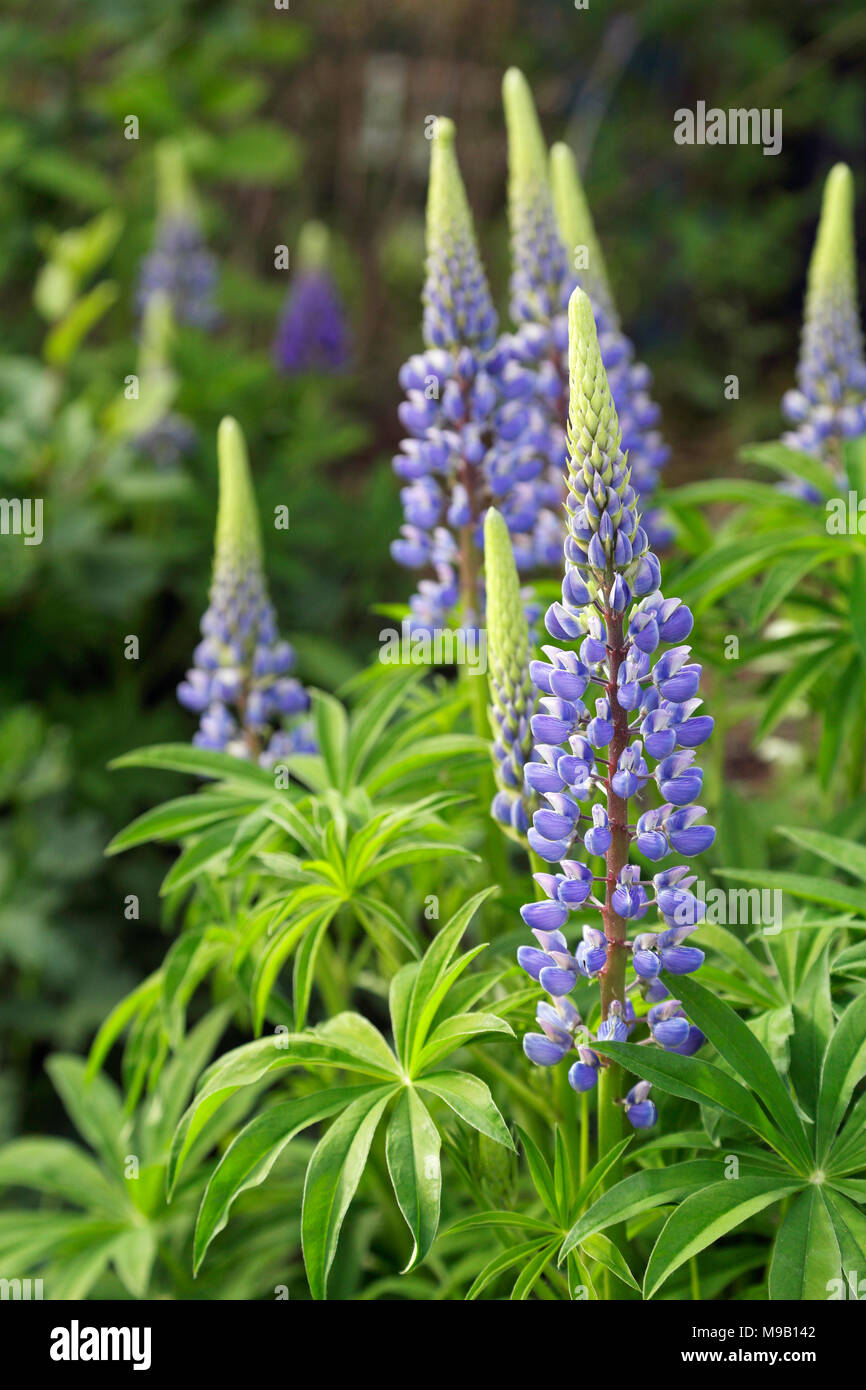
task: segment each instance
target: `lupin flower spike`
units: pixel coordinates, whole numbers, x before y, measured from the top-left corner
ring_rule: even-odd
[[[195,649],[194,665],[178,688],[178,699],[183,706],[201,715],[200,727],[193,740],[197,746],[257,759],[266,769],[293,753],[315,751],[307,726],[295,718],[309,708],[309,696],[299,682],[289,675],[296,657],[290,644],[279,640],[274,610],[268,597],[263,568],[259,521],[243,436],[235,419],[224,418],[218,432],[219,499],[210,603],[201,621],[202,640]]]
[[[498,790],[491,808],[492,816],[523,842],[531,813],[538,803],[533,792],[528,797],[524,791],[524,765],[531,753],[532,741],[530,720],[537,706],[537,695],[530,674],[530,635],[507,526],[495,508],[490,508],[485,518],[484,538],[487,615],[487,649],[490,702],[489,714],[494,740],[492,751]]]
[[[278,327],[273,349],[274,360],[279,370],[286,374],[314,371],[337,373],[345,367],[349,356],[349,338],[344,309],[328,265],[329,235],[327,228],[319,222],[307,222],[300,231],[297,254],[297,275],[290,286]]]
[[[654,1041],[673,1050],[699,1046],[675,1000],[669,1002],[658,972],[689,973],[700,966],[704,953],[686,943],[703,916],[704,906],[690,890],[695,878],[683,864],[646,877],[630,857],[633,843],[645,860],[661,861],[673,851],[693,856],[712,845],[715,830],[702,824],[703,808],[693,804],[700,793],[703,773],[694,764],[694,750],[711,735],[713,719],[697,714],[700,671],[683,642],[694,624],[690,611],[676,599],[664,599],[659,589],[660,567],[640,520],[589,298],[576,288],[569,303],[570,394],[565,559],[562,600],[550,606],[544,622],[556,643],[582,642],[578,653],[555,646],[544,648],[550,663],[533,663],[532,676],[541,697],[539,712],[532,718],[533,758],[525,764],[525,781],[546,803],[534,815],[527,839],[538,856],[561,871],[535,874],[546,900],[525,905],[520,912],[539,944],[518,951],[519,963],[561,1007],[580,976],[600,979],[601,1006],[598,1040],[623,1040],[639,1021],[625,991],[634,989],[659,1008],[648,1016]],[[582,1067],[569,1073],[573,1086],[582,1091],[593,1083],[591,1039],[576,1034],[557,1056],[533,1043],[528,1055],[545,1066],[563,1059],[577,1045]],[[584,927],[582,941],[573,952],[564,933],[571,914],[586,903],[600,911],[605,931]],[[661,792],[662,804],[630,822],[630,801],[653,780]],[[654,1122],[655,1107],[633,1091],[624,1106],[631,1122],[641,1128]],[[628,940],[628,922],[643,922],[652,907],[660,920]],[[597,877],[577,856],[604,856],[605,872]],[[591,685],[603,691],[591,709],[583,697]],[[626,968],[631,956],[636,979],[626,987]]]
[[[173,142],[165,141],[157,149],[158,215],[155,245],[142,263],[138,289],[138,308],[143,315],[150,296],[159,291],[168,296],[175,322],[210,330],[217,324],[218,316],[214,298],[217,280],[216,262],[207,249],[202,236],[198,212],[180,148]]]
[[[407,360],[399,377],[407,396],[398,413],[407,433],[393,467],[405,484],[401,492],[406,522],[391,549],[395,560],[411,569],[431,569],[436,578],[423,578],[410,603],[410,628],[432,630],[445,626],[459,603],[462,623],[470,629],[479,623],[483,600],[480,578],[484,515],[492,502],[498,506],[512,535],[519,567],[532,563],[531,536],[538,509],[536,480],[544,464],[532,441],[525,438],[529,420],[527,405],[534,392],[533,374],[520,363],[509,339],[497,339],[497,319],[477,246],[473,224],[455,153],[455,127],[450,120],[438,117],[433,137],[427,210],[427,255],[423,321],[425,352]]]
[[[171,408],[177,392],[178,382],[170,361],[170,345],[173,334],[173,320],[170,297],[164,291],[156,291],[147,300],[144,309],[138,355],[139,397],[135,416],[134,441],[136,448],[160,468],[168,469],[177,467],[185,456],[195,448],[197,437],[195,429],[187,419]]]
[[[537,405],[546,424],[546,434],[536,425],[536,434],[545,439],[544,451],[549,463],[544,510],[535,531],[538,563],[558,563],[557,544],[562,535],[551,523],[551,513],[558,513],[565,462],[565,432],[568,400],[567,303],[572,289],[579,284],[591,295],[602,352],[632,468],[632,482],[647,505],[669,452],[655,427],[661,412],[647,392],[652,378],[646,365],[635,361],[633,345],[620,329],[603,261],[571,152],[563,145],[556,145],[549,159],[528,83],[516,68],[505,73],[503,92],[509,143],[509,205],[513,259],[511,311],[517,327],[516,340],[524,360],[537,368]],[[660,545],[669,538],[654,513],[648,512],[644,519],[645,530]]]
[[[840,162],[830,171],[825,184],[819,226],[809,267],[796,390],[789,390],[782,399],[782,414],[795,427],[781,438],[786,445],[827,461],[839,478],[844,476],[841,453],[843,440],[866,434],[866,370],[858,304],[853,181],[850,169]],[[787,489],[816,499],[817,493],[797,481],[785,485]]]

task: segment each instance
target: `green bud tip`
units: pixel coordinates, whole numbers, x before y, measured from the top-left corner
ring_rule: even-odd
[[[215,563],[240,564],[261,559],[261,540],[258,515],[251,477],[245,440],[238,422],[233,417],[224,417],[218,428],[217,447],[219,478],[219,500],[216,532]]]
[[[529,644],[529,631],[520,591],[520,581],[507,525],[501,513],[489,507],[484,520],[484,554],[486,597],[487,601],[488,653],[491,673],[501,684],[508,675],[515,684],[521,676]]]
[[[570,147],[561,141],[552,146],[550,154],[550,173],[552,192],[558,228],[572,266],[580,277],[581,284],[610,319],[616,320],[615,308],[602,252],[596,234],[588,202],[579,175],[576,161]]]
[[[588,295],[578,286],[570,296],[568,312],[569,332],[569,444],[572,464],[580,465],[583,461],[573,457],[575,448],[582,454],[588,455],[590,440],[606,453],[617,450],[620,436],[619,422],[601,356],[592,305]]]
[[[305,223],[299,232],[297,259],[300,267],[305,270],[320,271],[327,266],[329,254],[330,234],[326,225],[319,221],[313,220]]]
[[[539,183],[548,187],[547,149],[530,88],[523,73],[513,66],[504,75],[502,89],[508,139],[509,181],[512,195],[527,185]]]
[[[197,216],[194,196],[187,172],[186,163],[181,146],[174,140],[164,140],[157,147],[155,156],[158,201],[160,216],[174,219],[191,219]]]
[[[472,218],[456,154],[455,142],[456,130],[453,121],[446,117],[437,117],[431,142],[431,156],[427,208],[427,231],[428,249],[444,235],[468,236],[474,241]]]
[[[821,214],[809,271],[809,289],[815,288],[841,278],[852,279],[855,273],[856,255],[854,231],[854,189],[852,172],[846,164],[839,163],[831,169],[824,186]]]

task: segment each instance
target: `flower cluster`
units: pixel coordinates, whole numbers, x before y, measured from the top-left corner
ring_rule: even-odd
[[[525,765],[532,753],[531,719],[537,707],[538,699],[529,671],[530,655],[530,635],[507,526],[499,513],[492,507],[484,519],[484,540],[488,671],[490,698],[489,716],[494,739],[492,751],[497,788],[491,807],[491,815],[516,838],[524,839],[537,799],[534,792],[525,790]]]
[[[809,268],[800,356],[797,372],[798,389],[788,391],[782,399],[782,413],[793,427],[781,440],[790,447],[827,461],[839,477],[843,474],[841,452],[843,440],[866,434],[866,366],[858,305],[853,180],[849,167],[838,163],[826,179],[818,231]],[[806,485],[794,483],[792,490],[811,493]]]
[[[533,852],[559,870],[534,875],[543,898],[523,907],[522,914],[538,945],[520,948],[518,961],[551,998],[538,1010],[542,1033],[527,1035],[526,1055],[543,1066],[559,1062],[576,1046],[580,1063],[568,1076],[580,1090],[594,1084],[600,1061],[568,998],[580,977],[601,981],[601,1020],[596,1040],[624,1040],[640,1020],[626,996],[626,962],[630,958],[635,977],[628,988],[652,1006],[646,1017],[653,1039],[663,1047],[693,1050],[701,1041],[658,976],[690,973],[700,966],[704,954],[688,941],[704,914],[704,906],[691,890],[696,879],[685,864],[660,869],[650,877],[630,859],[631,845],[653,865],[673,853],[692,856],[710,847],[716,835],[696,801],[703,785],[694,750],[711,735],[714,720],[698,712],[700,668],[684,641],[693,627],[692,613],[677,599],[665,599],[660,590],[660,568],[640,519],[589,299],[577,288],[569,304],[570,384],[565,559],[562,600],[551,604],[544,622],[555,643],[542,649],[547,660],[532,662],[529,670],[541,700],[530,724],[535,747],[523,770],[527,787],[543,799],[527,835]],[[604,930],[586,927],[575,949],[564,933],[571,914],[586,904],[601,911]],[[663,802],[630,820],[629,803],[655,781]],[[652,1123],[644,1089],[626,1105],[635,1124]],[[659,920],[628,939],[629,923],[643,923],[652,907]],[[599,875],[577,854],[582,849],[588,859],[603,857],[605,873]],[[592,687],[601,693],[588,704],[583,698]]]
[[[349,334],[344,310],[335,283],[328,267],[328,231],[321,223],[310,222],[302,228],[298,246],[298,271],[289,290],[278,326],[273,348],[274,360],[278,369],[288,375],[310,371],[338,373],[346,366],[349,356]]]
[[[597,239],[571,151],[561,143],[553,147],[548,165],[546,148],[528,84],[518,69],[510,69],[504,77],[503,92],[509,142],[509,208],[512,236],[511,314],[517,328],[516,338],[523,360],[535,370],[538,385],[537,404],[546,419],[545,455],[548,461],[545,508],[537,527],[537,551],[543,563],[562,540],[556,517],[561,504],[565,467],[565,432],[568,404],[568,298],[575,286],[583,287],[592,299],[602,356],[618,414],[624,450],[628,453],[632,484],[645,506],[649,503],[670,452],[656,428],[661,412],[649,394],[651,375],[645,364],[634,360],[634,346],[621,330]],[[644,513],[644,527],[652,542],[661,546],[669,537],[656,513]]]
[[[423,578],[410,602],[410,627],[431,630],[445,625],[459,602],[464,626],[476,626],[483,608],[480,566],[483,543],[483,519],[490,504],[497,505],[513,538],[518,565],[523,570],[534,564],[533,534],[539,507],[538,483],[544,464],[532,431],[531,405],[537,384],[508,335],[497,337],[497,319],[476,242],[473,224],[454,149],[455,130],[452,121],[439,117],[432,142],[427,215],[427,254],[423,322],[424,352],[409,358],[399,373],[405,396],[398,413],[406,433],[393,467],[404,485],[400,493],[406,521],[390,549],[395,560],[408,568],[432,571],[432,577]]]
[[[174,321],[207,330],[212,329],[218,320],[215,296],[217,281],[217,263],[205,245],[195,205],[180,151],[174,144],[166,143],[158,150],[157,163],[159,206],[155,244],[141,265],[138,289],[138,309],[143,316],[151,297],[160,292],[168,298]]]
[[[202,640],[194,651],[194,663],[176,692],[182,706],[202,716],[193,741],[198,747],[227,752],[243,758],[256,758],[266,769],[292,753],[315,751],[307,724],[297,718],[309,708],[309,696],[299,681],[290,675],[295,660],[292,646],[279,638],[274,610],[269,600],[263,571],[258,518],[243,438],[237,422],[227,417],[220,425],[218,439],[220,491],[213,575],[209,603],[201,622]]]

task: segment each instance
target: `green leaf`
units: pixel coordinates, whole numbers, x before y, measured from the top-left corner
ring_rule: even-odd
[[[623,1256],[616,1245],[607,1237],[601,1234],[595,1234],[584,1239],[581,1243],[581,1252],[600,1263],[628,1286],[640,1292],[640,1288]]]
[[[862,994],[852,1002],[841,1016],[827,1046],[821,1073],[820,1089],[816,1117],[816,1151],[820,1163],[826,1158],[827,1152],[842,1121],[856,1085],[866,1071],[866,994]]]
[[[589,1172],[576,1193],[573,1204],[574,1208],[580,1209],[602,1182],[609,1171],[617,1163],[631,1143],[633,1136],[630,1135],[616,1144],[602,1156]]]
[[[235,827],[233,823],[222,822],[199,837],[182,852],[164,879],[160,889],[161,897],[185,886],[208,869],[213,869],[226,855],[234,837]]]
[[[391,675],[364,703],[352,719],[349,734],[347,776],[347,785],[351,786],[362,776],[367,759],[396,711],[404,701],[410,688],[419,682],[423,674],[422,670],[410,668]]]
[[[470,1012],[463,1014],[456,1014],[442,1021],[431,1034],[418,1059],[418,1070],[422,1071],[467,1042],[486,1033],[498,1033],[513,1037],[513,1030],[507,1022],[496,1015],[479,1012]]]
[[[809,852],[814,853],[866,883],[866,847],[852,840],[843,838],[838,835],[799,827],[785,827],[779,826],[778,832]]]
[[[508,1270],[518,1265],[529,1267],[533,1257],[540,1259],[542,1255],[541,1268],[549,1261],[555,1248],[551,1243],[549,1234],[542,1237],[528,1240],[499,1253],[483,1268],[466,1294],[466,1301],[474,1301],[492,1281]]]
[[[866,1217],[849,1201],[836,1191],[824,1188],[824,1196],[830,1213],[839,1247],[842,1264],[847,1276],[849,1271],[857,1271],[860,1281],[858,1292],[866,1291],[866,1274],[863,1263],[866,1259]]]
[[[675,990],[681,999],[688,1017],[705,1033],[722,1057],[757,1094],[768,1108],[776,1124],[790,1142],[794,1153],[809,1167],[811,1162],[809,1145],[793,1101],[770,1056],[752,1032],[729,1006],[696,981],[686,977],[668,978],[668,987]]]
[[[783,1153],[789,1147],[781,1134],[775,1129],[751,1093],[725,1071],[699,1058],[681,1056],[654,1048],[608,1042],[593,1045],[594,1049],[620,1062],[629,1070],[673,1095],[719,1108],[739,1120],[760,1135],[775,1149]]]
[[[613,1224],[627,1221],[643,1212],[661,1207],[718,1181],[724,1170],[723,1160],[698,1159],[688,1161],[662,1169],[651,1169],[634,1174],[622,1180],[603,1194],[574,1224],[566,1237],[559,1254],[560,1265],[571,1252],[587,1238]]]
[[[263,795],[272,796],[274,791],[273,776],[255,763],[226,754],[199,748],[189,744],[164,744],[131,751],[112,760],[109,764],[110,769],[133,767],[180,771],[207,778],[217,778],[255,788]]]
[[[107,855],[114,855],[137,845],[154,840],[173,840],[182,838],[185,834],[228,817],[239,817],[254,809],[258,802],[245,801],[233,795],[213,793],[179,797],[144,813],[111,840],[105,851]]]
[[[521,1212],[492,1210],[473,1214],[455,1222],[444,1231],[442,1236],[485,1228],[519,1229],[541,1234],[552,1234],[555,1229],[550,1223],[528,1216]]]
[[[558,1242],[556,1238],[526,1262],[513,1287],[510,1297],[511,1301],[525,1301],[533,1290],[555,1254]]]
[[[426,1040],[427,1033],[443,997],[442,986],[447,977],[448,967],[464,933],[478,908],[495,889],[491,887],[476,894],[458,910],[446,925],[439,931],[422,959],[415,978],[406,1021],[408,1064],[411,1071]]]
[[[320,901],[284,922],[271,938],[257,961],[251,991],[251,1003],[254,1029],[258,1034],[262,1029],[269,1001],[281,970],[297,944],[308,932],[315,936],[326,929],[339,907],[339,899],[332,899],[323,905]],[[309,999],[304,1002],[303,1013]]]
[[[714,1183],[702,1191],[691,1193],[671,1215],[660,1233],[649,1259],[644,1279],[644,1299],[651,1299],[670,1275],[686,1261],[765,1208],[798,1190],[801,1184],[770,1176],[741,1177]]]
[[[533,1185],[546,1210],[556,1223],[561,1222],[560,1206],[555,1189],[553,1177],[549,1166],[542,1153],[530,1135],[518,1126],[517,1131],[526,1159]]]
[[[343,1220],[362,1176],[375,1131],[388,1103],[397,1092],[397,1087],[375,1087],[351,1104],[334,1122],[313,1153],[307,1171],[304,1189],[302,1213],[302,1246],[308,1281],[313,1299],[325,1299],[328,1275],[334,1258]]]
[[[819,1086],[821,1064],[835,1023],[831,996],[828,946],[814,963],[799,986],[793,1002],[794,1031],[790,1041],[790,1077],[800,1101],[811,1115],[815,1115]]]
[[[740,451],[740,457],[744,462],[758,464],[784,476],[794,476],[807,483],[825,496],[830,496],[834,487],[833,475],[826,465],[812,455],[793,449],[778,441],[770,441],[745,446]]]
[[[468,1073],[459,1071],[441,1071],[424,1075],[417,1083],[419,1089],[430,1092],[440,1098],[468,1124],[483,1134],[510,1149],[515,1150],[511,1136],[486,1084],[478,1078]]]
[[[71,1055],[56,1054],[48,1058],[45,1065],[50,1078],[75,1126],[81,1135],[104,1160],[113,1173],[122,1173],[126,1141],[130,1131],[130,1123],[124,1112],[120,1096],[114,1084],[102,1074],[97,1074],[89,1081],[85,1080],[86,1064],[82,1059]]]
[[[121,1186],[109,1182],[100,1168],[84,1150],[64,1139],[41,1138],[17,1138],[0,1149],[0,1187],[20,1187],[62,1198],[87,1210],[92,1210],[122,1220],[129,1219],[130,1207]]]
[[[325,762],[332,786],[345,792],[348,754],[348,719],[343,705],[332,696],[320,691],[313,691],[315,733],[318,747]]]
[[[755,884],[766,890],[777,889],[803,899],[843,910],[853,910],[861,916],[866,918],[866,891],[841,884],[834,880],[813,875],[764,870],[751,870],[732,868],[720,868],[715,871],[718,876],[736,879],[742,882]]]
[[[151,1226],[144,1226],[118,1236],[111,1244],[111,1258],[121,1282],[135,1299],[146,1299],[152,1270],[157,1251],[157,1235]]]
[[[206,1187],[196,1222],[194,1250],[194,1272],[198,1272],[211,1241],[226,1226],[233,1203],[242,1192],[259,1185],[267,1178],[275,1163],[293,1138],[304,1129],[327,1118],[369,1093],[369,1087],[334,1088],[309,1096],[302,1096],[267,1108],[257,1115],[242,1129],[223,1154]]]
[[[424,1259],[432,1244],[438,1228],[441,1190],[440,1147],[439,1133],[424,1104],[412,1088],[405,1088],[397,1103],[388,1126],[386,1141],[386,1160],[398,1204],[413,1236],[413,1250],[403,1274]]]
[[[783,1221],[775,1240],[768,1278],[768,1292],[771,1300],[823,1300],[828,1297],[828,1283],[839,1275],[840,1255],[832,1221],[820,1188],[814,1184],[795,1198]]]
[[[839,658],[838,643],[833,643],[822,651],[809,651],[800,658],[780,677],[775,681],[770,694],[764,705],[763,712],[754,736],[754,743],[759,743],[773,731],[793,703],[820,681],[825,672],[837,663]]]

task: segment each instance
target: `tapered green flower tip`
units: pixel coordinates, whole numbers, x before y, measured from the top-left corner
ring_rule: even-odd
[[[217,440],[219,483],[219,501],[216,532],[216,564],[241,562],[260,559],[261,541],[258,515],[244,436],[238,423],[233,417],[224,417],[219,426]]]
[[[163,140],[157,147],[155,154],[158,202],[160,215],[170,219],[190,219],[196,216],[195,199],[188,176],[185,158],[181,147],[175,140]]]
[[[840,163],[833,167],[825,182],[820,220],[810,267],[810,285],[831,280],[840,276],[848,277],[852,274],[856,258],[854,231],[854,188],[852,172],[847,165]]]
[[[560,236],[566,248],[569,260],[583,287],[611,321],[616,322],[616,314],[603,255],[596,234],[588,202],[579,175],[575,158],[569,146],[561,141],[552,146],[550,154],[550,178],[555,211]]]
[[[592,305],[587,293],[578,287],[571,294],[568,311],[569,331],[569,445],[570,467],[591,467],[606,471],[618,449],[620,436],[619,423],[600,351]]]
[[[328,228],[321,222],[313,220],[305,223],[299,232],[297,257],[301,268],[307,270],[321,270],[326,267],[329,255],[330,235]]]
[[[512,193],[516,192],[524,186],[538,183],[547,184],[547,150],[530,87],[522,72],[513,66],[504,75],[502,88],[508,140],[509,176]]]
[[[513,681],[519,678],[528,646],[529,632],[520,591],[520,582],[507,525],[500,512],[491,507],[486,513],[484,525],[484,540],[486,607],[488,632],[488,654],[492,674],[501,682],[505,672],[509,670]]]
[[[447,117],[437,117],[431,142],[431,156],[427,208],[427,236],[429,249],[445,236],[468,236],[474,241],[472,218],[456,154],[456,130],[453,122]]]

